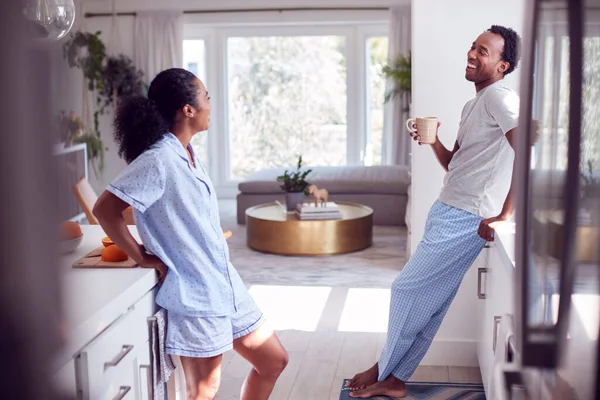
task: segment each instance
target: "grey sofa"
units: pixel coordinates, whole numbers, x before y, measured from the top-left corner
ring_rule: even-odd
[[[311,167],[312,171],[307,178],[307,182],[329,190],[329,201],[343,201],[359,203],[374,208],[374,225],[389,225],[404,226],[410,179],[409,167],[401,166],[345,166],[341,167],[319,166]],[[239,224],[245,224],[245,210],[251,206],[276,201],[285,202],[285,195],[276,179],[287,168],[275,168],[255,172],[238,185],[239,193],[237,197],[237,219]]]

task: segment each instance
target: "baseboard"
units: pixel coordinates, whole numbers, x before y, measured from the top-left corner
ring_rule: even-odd
[[[420,365],[445,366],[478,367],[479,365],[477,357],[477,342],[473,341],[454,341],[434,340],[431,346],[422,361]]]

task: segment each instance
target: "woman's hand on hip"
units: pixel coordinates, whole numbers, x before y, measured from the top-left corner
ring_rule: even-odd
[[[142,260],[138,263],[141,267],[146,268],[152,268],[156,270],[158,274],[159,283],[163,282],[166,276],[168,269],[168,267],[163,263],[161,259],[154,255],[149,254],[145,254]]]

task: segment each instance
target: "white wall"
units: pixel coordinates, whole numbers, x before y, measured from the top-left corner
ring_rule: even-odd
[[[462,108],[466,101],[475,96],[475,89],[473,84],[465,80],[464,75],[468,50],[477,36],[494,24],[510,26],[521,34],[525,0],[508,0],[501,2],[474,0],[441,1],[437,0],[414,0],[412,9],[413,116],[437,116],[441,122],[440,138],[447,148],[453,149]],[[477,320],[476,269],[472,268],[467,275],[424,363],[447,365],[448,360],[465,364],[476,365],[475,345]],[[431,206],[438,197],[442,186],[444,172],[429,146],[419,146],[413,143],[412,162],[411,222],[412,226],[411,249],[415,249],[423,234],[426,217]],[[518,90],[519,68],[506,78],[506,84]]]

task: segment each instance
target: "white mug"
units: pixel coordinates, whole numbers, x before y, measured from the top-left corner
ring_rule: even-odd
[[[437,117],[420,117],[418,118],[411,118],[406,120],[406,128],[412,133],[417,133],[420,137],[420,142],[426,144],[430,144],[435,143],[437,134],[438,125],[438,121]],[[412,124],[416,124],[417,130],[412,129]]]

